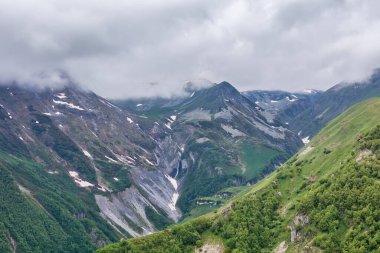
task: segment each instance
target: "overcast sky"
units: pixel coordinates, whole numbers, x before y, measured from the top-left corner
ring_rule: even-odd
[[[375,68],[380,67],[380,0],[190,0],[11,0],[0,0],[0,78],[2,82],[13,80],[23,83],[33,83],[41,85],[58,85],[60,81],[56,74],[58,70],[63,70],[79,83],[104,96],[115,98],[174,94],[180,91],[187,79],[196,83],[228,81],[240,90],[267,89],[301,90],[308,88],[325,89],[341,81],[363,80]]]

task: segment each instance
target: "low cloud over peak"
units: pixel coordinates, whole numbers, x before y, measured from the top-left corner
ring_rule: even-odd
[[[57,69],[63,70],[81,84],[104,96],[115,98],[145,96],[167,96],[181,92],[187,80],[210,80],[216,83],[226,79],[241,90],[258,89],[277,89],[300,90],[306,88],[324,89],[337,82],[364,79],[373,69],[380,66],[380,17],[378,13],[380,2],[376,0],[361,1],[351,0],[300,0],[254,1],[248,0],[170,1],[149,0],[145,1],[57,0],[0,0],[0,78],[3,82],[13,80],[22,83],[41,83],[45,85],[53,85],[59,81],[55,75]]]

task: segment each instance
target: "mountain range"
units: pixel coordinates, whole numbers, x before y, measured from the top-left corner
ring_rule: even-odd
[[[253,186],[248,192],[237,197],[215,212],[169,228],[163,231],[145,237],[121,241],[98,251],[99,253],[134,252],[274,252],[377,252],[380,244],[379,238],[380,232],[378,228],[380,221],[378,207],[380,203],[379,167],[380,163],[379,149],[380,139],[380,99],[375,97],[352,107],[332,121],[325,127],[303,148],[283,165],[263,180]]]
[[[65,87],[37,89],[21,87],[16,84],[1,84],[0,89],[0,169],[1,176],[0,252],[91,252],[121,238],[145,236],[179,222],[187,221],[214,210],[223,217],[229,217],[229,202],[241,198],[238,203],[246,203],[245,192],[255,192],[263,185],[272,184],[282,171],[298,172],[300,163],[306,166],[314,158],[300,159],[300,154],[311,148],[334,154],[341,143],[319,144],[316,138],[309,142],[325,125],[355,103],[380,95],[380,72],[376,72],[366,82],[337,85],[326,91],[309,90],[302,92],[266,91],[240,92],[229,83],[223,82],[203,89],[193,90],[186,96],[169,99],[141,99],[110,101],[71,83]],[[365,128],[353,132],[349,137],[355,137],[377,123],[370,117]],[[280,193],[291,200],[301,197],[291,190],[289,194],[283,188]],[[313,166],[302,178],[312,178],[318,173]],[[195,247],[194,243],[180,245],[173,239],[181,250]],[[264,238],[263,247],[272,247],[276,242]],[[289,187],[292,176],[285,176],[283,187]],[[294,190],[305,181],[294,181]],[[210,229],[205,225],[205,231],[197,233],[202,237]],[[222,243],[220,247],[237,248],[233,245]],[[213,232],[219,239],[225,240],[229,238]],[[248,204],[255,204],[256,199],[247,198]],[[136,247],[133,252],[150,252]],[[375,108],[378,103],[373,101],[368,107]],[[270,208],[279,208],[284,202],[280,202]],[[325,157],[315,153],[316,161]],[[147,236],[153,240],[161,240],[161,237]],[[123,243],[114,248],[130,247]],[[367,115],[377,115],[374,108]],[[365,104],[358,108],[367,112]],[[262,198],[263,205],[272,205]],[[338,157],[344,161],[347,153]],[[294,155],[303,148],[301,153],[289,160]],[[294,210],[287,218],[293,218]],[[325,142],[326,135],[319,140]],[[131,240],[132,249],[136,241]]]

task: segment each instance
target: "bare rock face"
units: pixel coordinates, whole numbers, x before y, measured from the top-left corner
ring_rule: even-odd
[[[233,211],[233,207],[232,204],[228,205],[227,207],[223,208],[222,212],[221,210],[223,216],[226,217]]]
[[[356,162],[360,162],[373,155],[372,151],[370,150],[365,149],[365,150],[360,151],[360,152],[357,158],[356,157]]]
[[[9,239],[8,237],[10,247],[13,253],[16,253],[17,251],[17,244],[15,240],[10,236],[9,235]]]
[[[303,233],[303,229],[305,225],[309,223],[309,217],[305,215],[299,214],[297,214],[293,220],[291,226],[290,225],[291,233],[291,243],[295,243],[303,241],[305,238]]]
[[[285,241],[281,242],[274,250],[273,253],[285,253],[288,247],[287,243],[285,242],[287,241]]]
[[[205,243],[202,247],[195,249],[194,253],[206,253],[204,252],[211,253],[223,253],[224,251],[224,246],[216,243]]]

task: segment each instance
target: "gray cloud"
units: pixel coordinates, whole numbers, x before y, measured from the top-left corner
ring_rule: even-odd
[[[57,70],[64,70],[81,84],[104,96],[116,98],[161,95],[166,96],[180,92],[187,80],[204,85],[206,79],[215,82],[227,80],[242,90],[257,89],[276,89],[299,90],[306,88],[324,89],[337,82],[359,80],[368,76],[373,69],[380,66],[380,2],[376,0],[254,0],[200,0],[184,1],[170,0],[166,1],[154,0],[84,0],[80,1],[68,0],[0,0],[0,80],[4,82],[14,80],[22,83],[45,85],[59,85],[65,81],[60,79]]]

